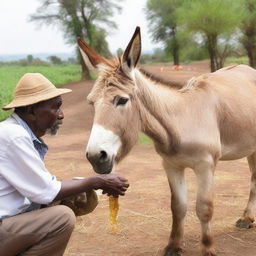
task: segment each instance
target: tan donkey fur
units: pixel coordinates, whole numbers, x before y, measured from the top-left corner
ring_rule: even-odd
[[[201,224],[202,238],[202,256],[212,256],[216,254],[214,249],[210,223],[213,215],[213,177],[216,164],[220,160],[232,160],[247,157],[251,172],[251,189],[248,204],[242,217],[237,221],[236,225],[245,228],[251,228],[254,221],[256,193],[256,71],[245,65],[233,66],[221,69],[216,72],[200,76],[192,79],[182,88],[176,85],[171,85],[154,77],[137,67],[141,51],[141,39],[139,27],[137,28],[122,57],[107,60],[99,55],[80,39],[78,41],[81,52],[87,64],[99,70],[99,76],[88,98],[89,102],[94,105],[95,111],[94,123],[87,147],[87,157],[97,173],[109,173],[112,169],[130,150],[137,140],[139,131],[143,132],[153,139],[157,153],[161,155],[171,190],[171,207],[173,219],[171,235],[164,253],[165,256],[177,256],[182,254],[182,244],[187,203],[187,194],[184,173],[185,168],[192,168],[197,176],[198,184],[196,207],[196,212]]]

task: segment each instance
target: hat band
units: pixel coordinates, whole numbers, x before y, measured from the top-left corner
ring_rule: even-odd
[[[17,98],[30,96],[31,94],[31,96],[43,93],[57,90],[57,88],[53,86],[45,88],[44,84],[41,84],[33,88],[27,88],[19,90],[20,91],[15,91],[14,97]]]

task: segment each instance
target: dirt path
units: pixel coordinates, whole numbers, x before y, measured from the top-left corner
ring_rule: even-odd
[[[161,160],[152,146],[137,145],[123,162],[119,165],[118,172],[127,178],[131,184],[127,195],[119,199],[120,205],[118,222],[120,227],[117,235],[109,233],[108,208],[108,201],[106,196],[99,196],[100,201],[98,206],[94,212],[86,216],[78,218],[76,227],[66,252],[64,256],[154,256],[161,255],[162,250],[167,243],[171,226],[170,201],[170,193],[166,177],[161,165]],[[215,211],[213,221],[213,232],[218,256],[256,256],[256,229],[246,230],[240,230],[233,225],[242,213],[247,201],[249,192],[249,171],[245,158],[237,161],[219,163],[215,177]],[[46,164],[49,170],[63,180],[78,176],[89,176],[95,174],[85,158],[84,152],[90,131],[94,112],[86,102],[86,97],[92,86],[91,82],[70,84],[65,87],[73,89],[73,93],[64,95],[64,105],[65,121],[56,137],[46,136],[45,140],[49,144],[50,150],[46,159]],[[195,213],[196,185],[195,176],[191,170],[187,170],[186,176],[189,195],[189,203],[185,226],[184,256],[198,256],[200,248],[200,225]],[[208,72],[207,63],[201,63],[185,66],[182,71],[173,71],[171,67],[162,69],[158,66],[146,68],[154,73],[163,75],[170,80],[174,79],[181,82],[195,75]]]

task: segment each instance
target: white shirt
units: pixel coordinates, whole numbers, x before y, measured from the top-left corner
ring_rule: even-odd
[[[53,201],[60,190],[61,186],[61,182],[56,180],[56,177],[51,175],[46,168],[43,159],[42,152],[38,151],[35,146],[35,137],[37,141],[37,144],[41,143],[35,136],[25,122],[19,118],[17,114],[14,114],[4,121],[0,123],[0,219],[11,216],[30,210],[33,203],[42,204],[47,204]]]

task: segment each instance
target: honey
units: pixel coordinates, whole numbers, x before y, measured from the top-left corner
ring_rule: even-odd
[[[117,226],[117,219],[119,207],[118,201],[118,197],[109,196],[109,218],[111,226],[110,230],[112,233],[116,233],[118,231]]]

